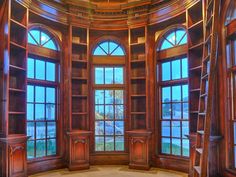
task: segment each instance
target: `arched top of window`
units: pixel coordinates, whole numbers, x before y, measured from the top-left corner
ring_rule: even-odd
[[[113,41],[111,41],[107,40],[109,41],[104,41],[98,44],[95,49],[93,53],[93,55],[100,56],[124,56],[125,54],[123,49],[120,44],[117,43]]]
[[[58,47],[55,41],[54,37],[47,32],[43,30],[40,28],[34,28],[36,29],[31,29],[28,33],[28,43],[31,44],[46,48],[53,50],[54,50],[58,51]]]
[[[167,32],[162,38],[160,45],[158,49],[159,51],[175,47],[181,45],[186,44],[187,42],[187,34],[185,29],[182,29],[177,28],[173,29]]]
[[[236,2],[233,0],[231,0],[230,5],[229,3],[229,8],[228,8],[225,21],[225,25],[227,25],[232,21],[235,19],[236,19]]]

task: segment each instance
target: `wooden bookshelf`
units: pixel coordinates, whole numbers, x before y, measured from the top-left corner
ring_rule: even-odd
[[[148,124],[147,107],[148,109],[147,90],[148,92],[147,86],[148,82],[146,77],[147,75],[147,32],[147,26],[132,28],[129,29],[129,43],[130,41],[129,50],[129,68],[130,82],[129,80],[130,88],[129,100],[130,110],[130,128],[129,126],[130,131],[127,132],[129,135],[131,143],[130,144],[130,151],[137,152],[135,151],[141,151],[145,155],[141,158],[137,157],[135,153],[130,157],[130,161],[129,166],[130,168],[145,169],[149,169],[148,154],[148,138],[149,140]],[[138,150],[136,148],[136,142],[143,142],[142,145],[143,148]]]
[[[28,17],[28,9],[26,6],[15,0],[9,0],[0,2],[0,10],[5,7],[2,22],[0,26],[2,34],[7,28],[10,32],[2,38],[7,45],[3,46],[0,50],[3,50],[5,54],[2,57],[4,69],[3,68],[4,73],[1,73],[1,79],[3,83],[2,91],[4,95],[2,99],[2,103],[3,109],[0,126],[4,125],[4,129],[0,131],[0,152],[2,155],[0,159],[0,176],[27,176],[26,141],[27,143],[26,126],[26,88],[27,84],[26,80],[27,64],[26,66],[27,58],[27,39]],[[5,5],[1,4],[5,2]],[[10,55],[6,55],[7,52]]]
[[[199,0],[187,10],[186,21],[187,21],[188,39],[188,48],[189,70],[189,113],[190,137],[189,135],[190,143],[190,159],[194,159],[194,153],[195,149],[192,147],[194,147],[195,139],[194,139],[197,128],[197,121],[199,113],[198,109],[199,105],[200,92],[201,72],[202,66],[201,66],[203,51],[203,1]],[[189,170],[190,175],[191,177],[193,173],[192,168],[193,170],[193,160],[191,160]]]
[[[72,66],[71,73],[71,86],[72,90],[71,103],[72,107],[71,118],[71,129],[74,130],[87,130],[88,128],[88,97],[85,95],[88,95],[88,60],[87,62],[88,56],[87,58],[88,50],[88,30],[85,28],[81,28],[73,26],[72,27],[72,53],[71,68]]]
[[[190,133],[196,132],[197,118],[198,114],[195,113],[198,111],[199,99],[199,95],[201,72],[201,65],[203,49],[203,29],[202,2],[201,0],[197,2],[187,10],[187,28],[189,36],[188,37],[188,47],[189,69],[189,98],[190,96],[189,102],[191,103],[189,113],[190,111]]]
[[[90,133],[89,128],[89,110],[88,105],[89,99],[88,95],[89,91],[88,92],[89,87],[88,86],[89,82],[88,80],[89,76],[88,53],[89,29],[85,28],[75,27],[77,26],[70,25],[69,29],[70,33],[70,37],[71,55],[70,59],[71,73],[70,77],[71,83],[70,97],[71,103],[69,125],[69,130],[67,133],[68,137],[69,149],[68,155],[69,159],[68,164],[68,169],[73,170],[85,169],[89,168],[89,137]]]

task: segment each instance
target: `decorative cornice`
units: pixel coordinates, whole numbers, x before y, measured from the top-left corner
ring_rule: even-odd
[[[131,3],[127,5],[122,5],[122,8],[120,10],[110,11],[103,11],[97,10],[97,7],[92,4],[88,2],[82,1],[79,3],[75,3],[75,0],[67,0],[63,7],[64,0],[59,3],[52,1],[49,2],[44,0],[32,0],[29,7],[30,11],[39,15],[43,17],[63,24],[68,24],[72,23],[74,25],[86,27],[93,29],[101,29],[106,30],[107,28],[112,29],[126,29],[130,26],[136,25],[139,26],[143,24],[154,24],[159,23],[168,19],[184,13],[188,7],[194,4],[197,0],[158,0],[160,1],[143,0],[139,2]],[[20,0],[23,1],[28,1],[26,0]]]

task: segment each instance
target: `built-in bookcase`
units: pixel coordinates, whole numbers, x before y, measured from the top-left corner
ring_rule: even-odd
[[[201,72],[202,66],[201,64],[203,52],[203,9],[203,4],[202,0],[199,0],[187,10],[186,19],[187,23],[188,37],[188,48],[189,70],[189,111],[190,133],[190,137],[189,135],[190,143],[190,160],[191,158],[189,170],[190,176],[194,175],[193,174],[193,168],[194,162],[193,160],[195,156],[195,135],[197,128],[197,124],[199,104],[200,92]]]
[[[145,129],[147,128],[146,109],[146,83],[146,64],[147,66],[146,59],[146,27],[141,27],[137,28],[133,28],[129,29],[130,45],[130,106],[131,130]]]
[[[2,98],[1,102],[2,108],[2,113],[0,119],[0,155],[0,176],[27,176],[26,141],[27,141],[26,128],[26,89],[27,63],[26,65],[27,57],[27,49],[28,9],[28,3],[22,4],[22,1],[12,0],[5,0],[0,2],[0,11],[3,12],[1,17],[0,32],[1,32],[0,36],[3,41],[0,47],[1,63],[1,83],[2,81],[1,90]]]
[[[9,52],[10,50],[9,65],[9,74],[8,79],[9,85],[8,90],[9,94],[8,101],[8,135],[26,135],[26,70],[27,48],[27,34],[28,12],[27,8],[23,6],[16,1],[12,0],[10,6],[10,11],[11,13],[9,27],[10,25],[10,47]]]
[[[71,75],[71,130],[87,130],[88,128],[88,74],[88,30],[85,28],[81,28],[73,26],[72,27],[72,53],[71,68],[72,66]]]
[[[192,104],[189,104],[190,109],[189,114],[190,112],[190,133],[192,133],[196,132],[197,125],[198,111],[199,102],[200,88],[201,70],[202,66],[201,65],[203,49],[203,17],[202,6],[202,2],[201,0],[188,9],[187,14],[187,19],[188,41],[188,47],[189,69],[189,95],[190,97],[189,102]]]
[[[88,93],[89,93],[88,89],[89,80],[88,82],[89,74],[88,56],[89,44],[88,45],[89,37],[89,28],[82,28],[71,25],[69,26],[70,33],[70,38],[69,42],[71,47],[70,64],[71,73],[70,74],[70,102],[70,109],[69,128],[67,133],[68,137],[68,165],[69,170],[76,170],[85,169],[89,168],[89,134],[90,136],[89,127],[89,108],[88,101],[89,103]]]

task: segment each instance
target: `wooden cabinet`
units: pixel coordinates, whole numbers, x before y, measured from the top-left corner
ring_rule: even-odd
[[[90,132],[88,131],[78,131],[74,132],[67,132],[69,144],[69,161],[68,166],[69,170],[73,170],[88,169],[89,167],[89,138]]]
[[[150,167],[149,160],[150,162],[149,155],[149,141],[151,134],[151,132],[144,130],[138,130],[134,131],[130,131],[126,132],[129,134],[129,140],[130,158],[129,168],[148,170]]]
[[[0,138],[0,148],[1,160],[0,164],[2,165],[0,176],[7,177],[26,177],[27,175],[27,167],[26,163],[27,159],[26,154],[26,145],[27,137],[25,136],[20,136],[18,137]]]

